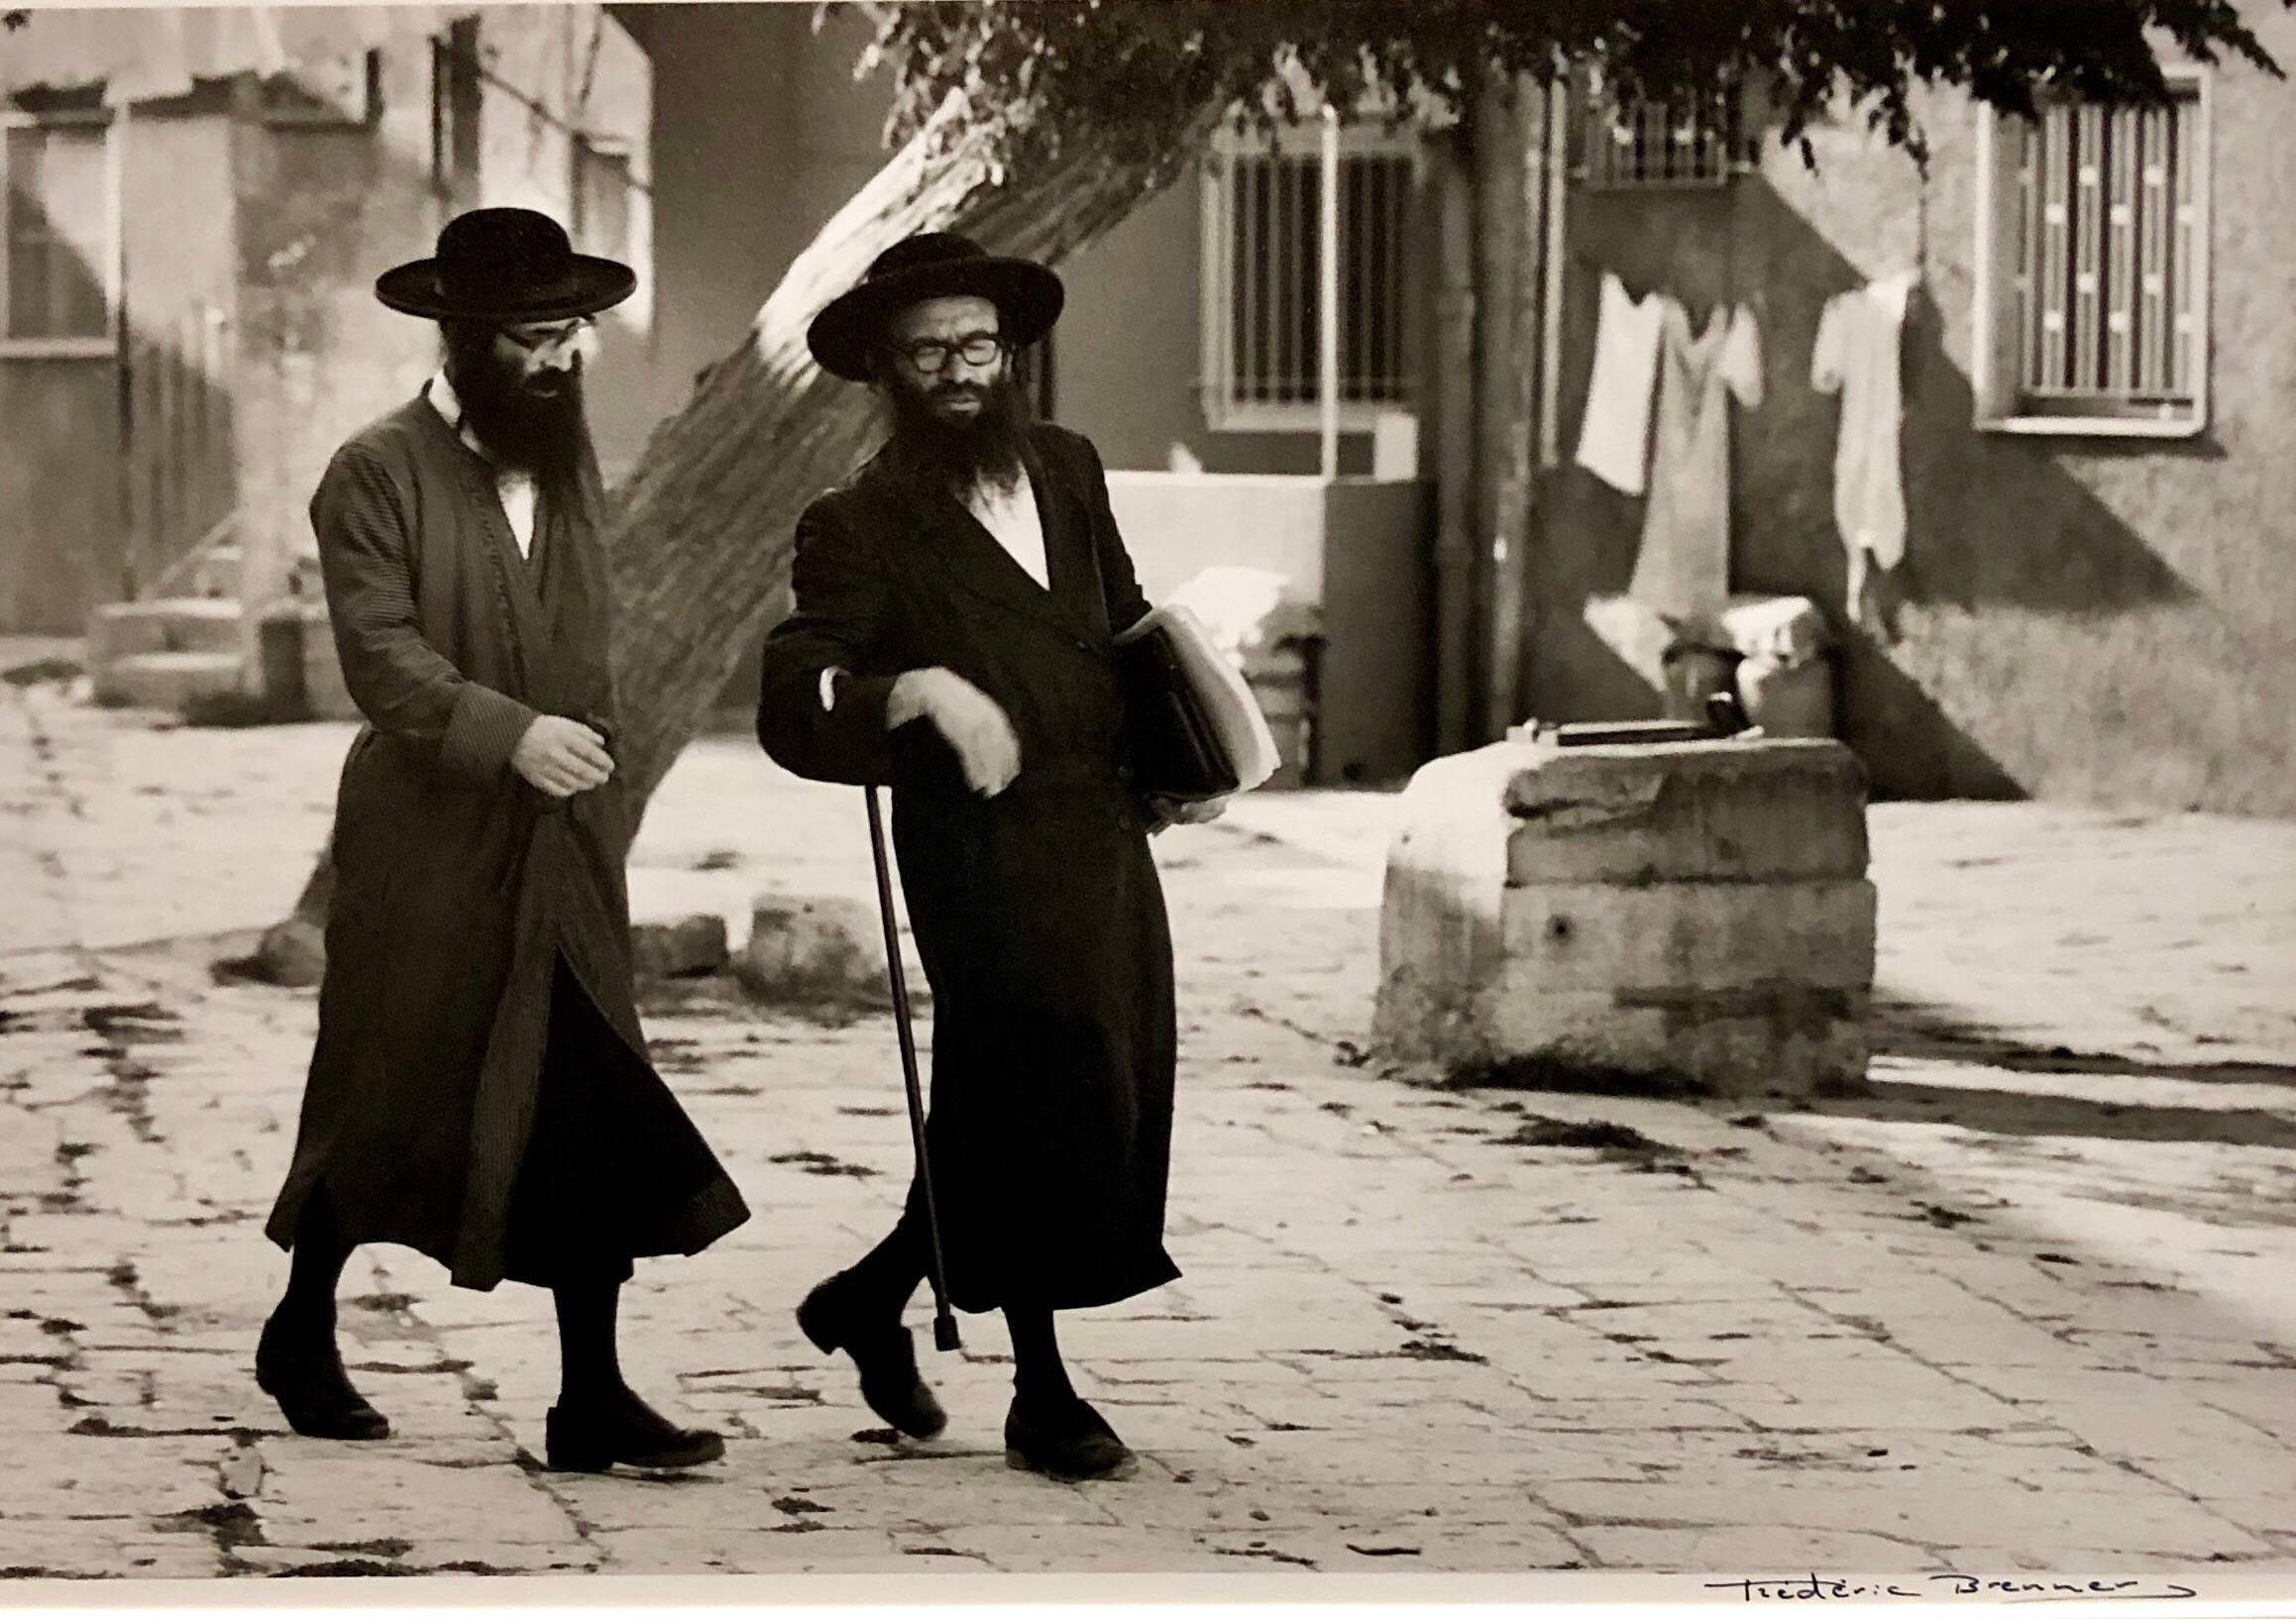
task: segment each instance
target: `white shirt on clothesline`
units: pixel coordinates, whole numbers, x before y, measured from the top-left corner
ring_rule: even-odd
[[[1604,272],[1601,283],[1593,363],[1576,462],[1625,494],[1641,494],[1646,486],[1652,411],[1666,299],[1656,292],[1634,300],[1615,273]]]

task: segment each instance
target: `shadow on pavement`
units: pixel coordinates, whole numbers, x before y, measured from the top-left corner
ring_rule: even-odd
[[[2124,1081],[2296,1087],[2296,1066],[2246,1060],[2152,1060],[2118,1052],[2082,1052],[2061,1044],[2038,1045],[1997,1027],[1955,1018],[1937,1009],[1900,1004],[1876,1008],[1873,1028],[1874,1057],[1990,1070],[1993,1080],[1924,1082],[1918,1070],[1885,1062],[1872,1072],[1865,1095],[1807,1102],[1794,1111],[1833,1117],[1959,1127],[1998,1134],[2083,1136],[2126,1141],[2181,1141],[2296,1149],[2296,1098],[2287,1112],[2268,1107],[2228,1108],[2151,1103]],[[2058,1081],[2033,1090],[2013,1088],[2017,1075],[2049,1076]]]

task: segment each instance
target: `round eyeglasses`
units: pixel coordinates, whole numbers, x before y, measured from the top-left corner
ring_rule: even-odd
[[[944,370],[952,358],[961,358],[968,366],[984,367],[994,362],[1004,351],[1004,340],[998,334],[976,333],[951,341],[924,339],[894,346],[894,352],[902,357],[913,370],[922,376],[933,376]]]
[[[595,329],[595,320],[588,316],[544,326],[503,327],[502,335],[519,348],[538,356],[551,356],[577,349]]]

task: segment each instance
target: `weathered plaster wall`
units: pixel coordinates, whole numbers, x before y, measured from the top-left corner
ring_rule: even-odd
[[[1814,596],[1844,643],[1838,690],[1843,729],[1884,794],[1932,796],[2020,794],[2253,812],[2296,812],[2296,596],[2284,528],[2296,503],[2296,458],[2287,453],[2286,401],[2296,397],[2296,218],[2276,202],[2296,115],[2287,87],[2243,67],[2222,66],[2214,79],[2212,421],[2202,438],[2170,442],[2010,438],[1974,429],[1971,384],[1979,113],[1959,96],[1929,97],[1921,113],[1933,149],[1927,176],[1852,123],[1816,132],[1817,171],[1782,152],[1717,195],[1573,196],[1563,385],[1565,459],[1575,442],[1590,365],[1598,273],[1614,268],[1633,289],[1671,289],[1700,322],[1720,298],[1752,302],[1765,336],[1765,402],[1736,418],[1733,588]],[[1924,285],[1906,336],[1904,452],[1911,524],[1897,638],[1888,643],[1844,621],[1845,563],[1830,511],[1836,401],[1809,386],[1809,351],[1824,299],[1871,276],[1918,265]],[[1635,556],[1641,506],[1568,466],[1546,480],[1530,656],[1532,705],[1547,718],[1652,713],[1656,698],[1583,624],[1586,595],[1623,590]],[[2259,5],[2249,18],[2281,61],[2296,60],[2296,22]]]

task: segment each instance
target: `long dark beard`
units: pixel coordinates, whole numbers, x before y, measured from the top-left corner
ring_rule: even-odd
[[[447,341],[447,376],[463,408],[466,423],[492,459],[533,476],[549,492],[574,489],[589,436],[580,362],[569,373],[546,373],[527,379],[493,354],[492,333],[459,334],[450,328]]]
[[[1026,396],[1009,375],[987,383],[938,381],[922,386],[896,378],[884,389],[890,402],[893,441],[900,454],[915,469],[960,492],[980,484],[1009,486],[1023,475],[1022,453],[1030,417]],[[946,418],[933,411],[931,398],[951,391],[970,392],[983,399],[983,409],[971,417]]]

